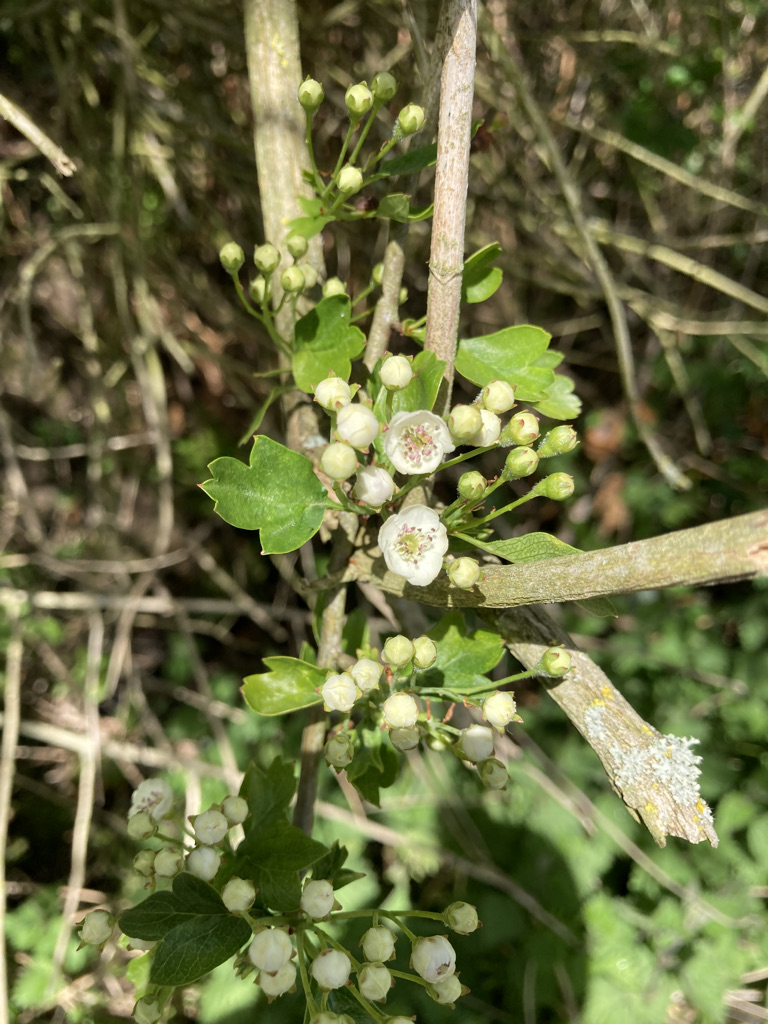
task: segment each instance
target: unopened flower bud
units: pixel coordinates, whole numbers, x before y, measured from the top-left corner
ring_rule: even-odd
[[[549,500],[560,501],[564,500],[572,495],[574,491],[574,481],[571,475],[564,473],[553,473],[538,482],[532,490],[533,493],[551,499]]]
[[[571,667],[571,656],[569,652],[562,648],[550,648],[545,652],[540,661],[540,667],[546,675],[554,677],[561,677],[567,674]]]
[[[424,980],[432,984],[439,983],[446,980],[454,974],[456,958],[455,951],[445,936],[431,936],[419,938],[414,944],[411,959],[411,966]]]
[[[494,790],[503,790],[506,786],[509,778],[506,768],[502,762],[495,758],[488,758],[477,765],[478,774],[483,784],[487,789]]]
[[[359,192],[363,185],[363,176],[361,171],[357,167],[347,166],[340,171],[337,182],[337,186],[340,193],[350,195]]]
[[[357,982],[360,993],[367,999],[373,1001],[384,1001],[393,983],[393,979],[390,970],[381,963],[367,963],[358,971]]]
[[[451,929],[459,934],[468,935],[477,930],[480,924],[475,906],[459,901],[451,904],[444,913],[444,918],[447,924]]]
[[[215,876],[219,868],[221,858],[221,854],[219,850],[209,846],[199,846],[192,850],[187,856],[185,864],[185,869],[205,881],[211,881]]]
[[[339,711],[345,713],[350,711],[360,694],[353,678],[347,673],[330,675],[320,689],[320,693],[323,699],[325,710],[330,711]]]
[[[151,996],[144,996],[136,1002],[133,1008],[133,1017],[136,1024],[157,1024],[163,1015],[163,1006],[158,998]]]
[[[371,962],[380,963],[391,960],[394,956],[395,942],[395,935],[390,929],[379,924],[368,929],[363,936],[360,943],[367,961]]]
[[[245,821],[248,816],[249,812],[248,804],[245,798],[238,796],[233,796],[229,795],[223,801],[221,807],[222,812],[230,825],[240,824]]]
[[[309,263],[305,262],[300,265],[300,269],[303,271],[305,281],[304,286],[304,290],[310,290],[316,285],[318,278],[317,272],[314,266]]]
[[[280,278],[281,286],[286,293],[295,293],[303,290],[306,283],[306,279],[303,271],[300,266],[295,265],[285,269],[282,273]]]
[[[219,258],[222,265],[226,272],[233,275],[237,273],[242,266],[245,260],[245,255],[241,246],[235,242],[229,242],[222,247],[219,253]]]
[[[288,252],[294,259],[298,259],[305,255],[308,249],[308,241],[303,235],[292,232],[287,237],[285,242]]]
[[[398,304],[403,305],[407,301],[408,297],[408,290],[405,286],[401,286],[398,293]]]
[[[293,947],[288,932],[280,928],[265,928],[254,935],[248,950],[248,956],[251,961],[259,970],[273,974],[290,961],[293,953]]]
[[[462,732],[456,746],[457,753],[464,760],[476,763],[492,756],[494,747],[492,729],[475,723],[470,726]]]
[[[473,405],[460,405],[453,406],[448,419],[448,426],[452,436],[456,441],[467,442],[482,428],[482,420],[479,408]]]
[[[502,438],[505,442],[515,445],[530,445],[540,434],[538,417],[529,412],[521,412],[511,417],[503,431]]]
[[[127,825],[127,830],[129,837],[137,841],[142,841],[147,839],[154,835],[157,830],[157,822],[148,811],[141,811],[129,817]]]
[[[373,268],[371,275],[371,279],[374,284],[378,286],[382,285],[384,270],[384,266],[383,262],[378,262]]]
[[[221,895],[222,900],[227,909],[234,913],[243,912],[249,910],[255,900],[256,890],[252,882],[234,875],[226,884],[222,890]]]
[[[110,937],[113,930],[114,921],[111,915],[105,910],[94,910],[87,914],[83,920],[80,929],[80,939],[82,943],[87,945],[102,946]]]
[[[370,89],[365,82],[361,82],[348,88],[345,95],[345,102],[350,118],[354,122],[360,120],[371,108],[373,104],[373,96]]]
[[[433,640],[427,636],[421,636],[413,640],[414,651],[413,660],[414,666],[419,669],[425,669],[429,667],[435,662],[437,654],[437,646]]]
[[[351,961],[347,955],[337,950],[329,948],[320,953],[311,964],[310,973],[321,989],[328,991],[344,987],[348,982],[351,969]]]
[[[323,297],[326,298],[338,295],[346,295],[346,288],[343,282],[337,277],[331,277],[323,284]]]
[[[275,973],[261,972],[259,976],[259,984],[262,990],[270,1000],[278,997],[292,990],[296,984],[297,971],[296,966],[291,962],[287,962]]]
[[[409,104],[401,110],[398,116],[398,124],[403,136],[408,136],[416,133],[423,127],[425,120],[425,114],[423,108],[414,104]]]
[[[368,658],[361,658],[349,669],[349,673],[352,677],[362,693],[367,693],[378,687],[382,671],[382,666],[378,662]]]
[[[397,90],[397,83],[394,77],[388,72],[381,72],[376,74],[371,84],[371,90],[376,101],[380,103],[388,103],[394,96]]]
[[[421,738],[421,733],[417,726],[406,728],[391,728],[389,734],[392,745],[399,751],[404,752],[417,748]]]
[[[347,1014],[339,1014],[328,1011],[320,1012],[317,1016],[311,1018],[310,1024],[355,1024],[354,1019]],[[407,1023],[412,1024],[412,1020]]]
[[[478,501],[483,495],[487,486],[487,481],[478,471],[471,471],[463,474],[460,478],[458,484],[458,493],[461,498],[471,501]]]
[[[338,412],[336,422],[336,432],[341,440],[355,448],[366,449],[379,434],[379,423],[372,409],[368,406],[357,403],[352,403],[344,407]]]
[[[172,878],[179,874],[183,868],[184,864],[184,857],[181,849],[170,847],[165,847],[157,852],[154,862],[154,873],[160,877],[167,878]]]
[[[493,380],[483,388],[481,399],[482,403],[487,410],[496,414],[502,414],[512,409],[515,404],[515,390],[513,386],[503,380]]]
[[[480,580],[482,573],[478,562],[470,557],[463,556],[456,559],[449,564],[447,570],[450,581],[455,586],[461,589],[469,590]]]
[[[193,823],[195,835],[199,843],[213,846],[220,842],[226,835],[229,829],[229,825],[225,816],[218,810],[211,809],[196,816]]]
[[[470,439],[470,444],[475,447],[489,447],[496,444],[499,439],[501,431],[501,422],[498,416],[484,408],[480,408],[481,423],[481,427]]]
[[[394,481],[389,473],[381,467],[368,466],[359,470],[353,490],[354,496],[371,507],[378,509],[393,497],[395,486]]]
[[[260,276],[249,282],[248,289],[249,297],[258,305],[263,305],[266,297],[266,279]]]
[[[404,355],[393,355],[383,361],[380,371],[380,378],[383,385],[388,391],[400,391],[409,385],[414,375],[410,361]]]
[[[142,850],[133,858],[133,866],[135,871],[140,875],[144,877],[151,877],[154,873],[154,862],[157,851],[151,850]]]
[[[330,376],[318,382],[315,388],[315,399],[321,407],[329,411],[341,409],[351,402],[351,390],[349,384],[340,377],[336,376]]]
[[[453,974],[450,978],[440,983],[427,986],[427,992],[438,1004],[443,1005],[452,1006],[465,990],[456,974]]]
[[[398,668],[405,666],[413,659],[414,651],[413,643],[409,639],[402,635],[397,635],[388,639],[384,645],[381,656],[383,661],[393,667]]]
[[[410,694],[399,692],[389,697],[384,703],[382,710],[384,722],[390,729],[409,729],[415,727],[419,713],[418,703]]]
[[[274,245],[270,243],[266,243],[255,248],[254,255],[254,262],[258,270],[263,274],[268,275],[274,272],[280,264],[280,254]]]
[[[482,716],[485,721],[499,732],[503,732],[508,724],[517,719],[515,698],[510,692],[497,690],[485,699],[482,706]]]
[[[503,475],[506,480],[515,480],[530,476],[537,468],[539,461],[539,455],[530,447],[525,446],[512,449],[506,457]]]
[[[547,433],[537,447],[537,452],[540,458],[546,458],[564,454],[574,449],[578,443],[578,436],[575,430],[569,425],[561,425],[554,428]]]
[[[344,480],[351,476],[357,468],[357,455],[353,448],[346,444],[336,442],[331,444],[326,448],[321,457],[321,468],[332,480]]]
[[[322,920],[330,914],[334,907],[335,900],[332,884],[327,880],[313,880],[306,883],[300,901],[300,909],[309,917],[315,920]]]
[[[324,750],[324,756],[327,764],[332,767],[339,770],[347,767],[353,759],[354,755],[354,738],[348,733],[341,733],[333,735],[326,743]]]
[[[324,92],[321,84],[315,80],[308,77],[300,84],[298,91],[298,98],[300,103],[305,110],[311,114],[316,111],[323,101],[324,97]]]

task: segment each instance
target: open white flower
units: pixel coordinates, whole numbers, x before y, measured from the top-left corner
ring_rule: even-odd
[[[145,810],[157,822],[170,810],[173,802],[173,792],[169,784],[162,779],[152,778],[143,781],[132,794],[131,807],[128,813],[129,818]]]
[[[384,441],[386,454],[397,471],[406,474],[420,474],[434,472],[440,464],[444,455],[455,450],[447,425],[440,417],[428,411],[420,410],[413,412],[398,412],[392,417]]]
[[[378,543],[387,566],[393,572],[405,577],[407,581],[416,586],[426,586],[434,580],[441,570],[443,557],[448,547],[447,531],[434,510],[422,505],[413,505],[386,520],[379,532]]]

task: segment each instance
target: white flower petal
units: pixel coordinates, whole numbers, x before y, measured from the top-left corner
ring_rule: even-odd
[[[405,474],[412,474],[430,473],[436,470],[442,461],[444,455],[455,450],[447,425],[439,416],[424,410],[413,412],[400,412],[395,414],[390,422],[384,440],[385,451],[396,470]]]
[[[434,510],[422,505],[414,505],[407,508],[401,513],[391,516],[379,530],[378,543],[387,566],[391,571],[403,576],[414,586],[425,586],[432,582],[441,570],[443,557],[449,545],[447,531]]]

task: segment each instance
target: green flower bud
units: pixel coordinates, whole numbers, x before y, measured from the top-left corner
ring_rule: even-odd
[[[407,301],[408,297],[408,290],[404,285],[399,289],[398,298],[398,304],[401,305]]]
[[[531,447],[520,447],[512,450],[507,456],[503,473],[504,480],[515,480],[530,476],[537,468],[539,461],[539,456]]]
[[[404,752],[414,749],[418,746],[421,736],[419,729],[415,726],[410,727],[390,728],[390,739],[393,746],[399,751]]]
[[[111,936],[114,924],[114,919],[106,910],[94,910],[87,914],[83,919],[80,930],[80,939],[82,944],[100,946],[104,944]]]
[[[348,733],[340,733],[331,737],[325,745],[324,752],[325,759],[328,765],[338,770],[341,770],[351,763],[354,755],[354,738]]]
[[[242,797],[229,795],[223,801],[221,807],[222,812],[225,816],[230,825],[239,824],[245,821],[249,813],[249,809],[246,799]]]
[[[286,239],[286,247],[289,253],[294,259],[298,259],[305,255],[308,249],[308,241],[304,236],[296,233],[290,233]]]
[[[479,408],[473,405],[460,405],[453,406],[448,419],[448,425],[453,438],[458,441],[468,441],[482,428],[482,420]]]
[[[337,295],[346,295],[346,288],[343,282],[337,277],[331,277],[323,284],[323,297],[325,298]]]
[[[478,774],[484,786],[489,789],[494,790],[501,790],[505,789],[508,781],[508,773],[506,768],[502,762],[495,758],[488,758],[477,765]]]
[[[258,305],[263,305],[266,297],[266,278],[259,276],[250,282],[248,288],[248,292],[251,299]]]
[[[363,177],[362,173],[357,167],[347,166],[340,171],[337,183],[338,189],[342,194],[351,195],[359,191],[363,185]]]
[[[487,486],[487,481],[478,471],[472,471],[463,474],[459,479],[458,488],[459,496],[464,499],[472,501],[478,501],[483,495]]]
[[[564,473],[553,473],[537,483],[533,489],[533,493],[557,501],[561,501],[571,496],[574,491],[574,484],[573,477]]]
[[[371,108],[373,104],[373,96],[370,89],[365,82],[361,82],[348,88],[345,95],[345,102],[349,113],[350,119],[354,122],[359,121]]]
[[[516,702],[512,693],[497,690],[486,698],[483,703],[482,714],[483,719],[501,734],[510,722],[519,720],[516,710]]]
[[[413,643],[414,651],[413,660],[415,667],[422,670],[428,668],[435,662],[437,653],[437,646],[433,640],[425,635],[414,639]]]
[[[313,114],[317,110],[324,100],[324,93],[322,85],[314,79],[307,77],[300,85],[298,89],[298,98],[301,105],[308,113]]]
[[[382,925],[370,927],[363,936],[360,943],[367,961],[371,962],[380,963],[393,959],[395,955],[395,935],[390,929]]]
[[[459,934],[468,935],[477,930],[480,926],[476,908],[468,903],[459,901],[451,904],[443,914],[445,922],[451,929]]]
[[[425,988],[428,994],[438,1004],[453,1007],[456,1001],[465,991],[457,975],[454,974],[444,981],[434,984],[429,985]]]
[[[398,124],[402,132],[403,136],[408,136],[417,132],[423,127],[425,120],[425,114],[423,108],[414,104],[409,104],[401,110],[398,116]]]
[[[142,841],[147,839],[154,835],[157,830],[157,823],[147,811],[141,811],[131,816],[128,820],[127,829],[129,837],[138,841]]]
[[[276,248],[269,242],[255,248],[254,255],[254,262],[258,270],[263,274],[268,275],[274,272],[280,264],[280,254]]]
[[[299,265],[304,275],[305,280],[304,289],[308,290],[314,287],[317,282],[318,276],[316,269],[311,263],[303,263]]]
[[[379,262],[374,267],[372,271],[371,278],[372,282],[379,287],[382,283],[384,270],[384,266],[383,262]]]
[[[469,590],[478,582],[481,577],[481,571],[478,562],[471,558],[467,557],[460,557],[451,562],[447,570],[450,581],[455,586],[461,589]]]
[[[400,354],[385,359],[380,370],[380,378],[383,385],[388,391],[400,391],[409,385],[414,375],[410,360]]]
[[[137,1024],[156,1024],[163,1017],[163,1008],[158,998],[150,996],[144,996],[135,1003],[133,1010],[133,1018]]]
[[[222,265],[226,272],[230,274],[236,274],[243,265],[245,259],[245,255],[241,246],[234,242],[229,242],[222,247],[219,253],[219,258]]]
[[[335,480],[344,480],[353,474],[357,468],[357,455],[353,448],[344,443],[336,442],[331,444],[326,448],[321,457],[321,467],[328,476]]]
[[[379,103],[388,103],[394,96],[397,90],[397,81],[389,72],[381,72],[376,74],[371,84],[371,90],[375,99]]]
[[[280,280],[283,290],[288,293],[294,293],[302,291],[305,285],[305,276],[303,271],[299,266],[293,265],[282,272]]]
[[[515,404],[515,388],[505,381],[493,380],[483,388],[481,401],[486,409],[496,414],[502,414],[512,409]]]
[[[168,878],[173,878],[183,870],[184,858],[182,851],[171,847],[165,847],[158,851],[155,857],[153,866],[155,874],[161,877]]]
[[[157,851],[151,850],[142,850],[133,858],[133,864],[134,868],[138,874],[144,877],[151,877],[154,873],[154,862]]]
[[[540,666],[544,674],[557,678],[565,676],[570,669],[571,665],[571,655],[567,650],[560,648],[551,648],[545,652],[540,661]]]
[[[572,450],[578,443],[578,438],[576,433],[570,425],[561,425],[554,428],[547,433],[537,447],[538,458],[546,458],[564,454]]]
[[[510,419],[502,434],[502,444],[523,445],[530,445],[540,434],[538,417],[529,412],[523,412],[517,414]]]
[[[393,667],[399,668],[405,666],[413,659],[415,651],[413,643],[409,639],[402,635],[398,635],[388,639],[384,645],[381,657],[381,660]]]
[[[419,711],[417,702],[409,693],[398,692],[387,698],[382,707],[382,714],[385,725],[392,730],[410,730],[414,728],[418,719]]]

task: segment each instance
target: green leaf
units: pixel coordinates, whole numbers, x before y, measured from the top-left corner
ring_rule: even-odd
[[[403,174],[411,174],[425,169],[435,164],[437,153],[437,144],[429,145],[415,148],[402,155],[383,162],[381,166],[382,173],[388,176]]]
[[[298,872],[312,865],[329,852],[327,847],[306,835],[301,829],[284,821],[277,821],[262,829],[252,832],[241,844],[249,858],[261,869],[268,869],[276,871]]]
[[[380,790],[393,785],[397,777],[400,762],[398,756],[391,747],[383,744],[373,749],[365,747],[358,752],[346,769],[347,777],[364,799],[376,806],[380,806]]]
[[[573,393],[574,383],[570,378],[563,375],[555,375],[553,383],[546,389],[546,396],[543,400],[533,403],[533,407],[541,414],[553,419],[564,420],[572,420],[580,414],[582,406],[580,398]]]
[[[277,868],[266,868],[256,867],[252,872],[254,882],[259,890],[259,894],[265,906],[281,913],[288,913],[299,908],[302,888],[298,871],[284,871]]]
[[[408,222],[410,211],[409,197],[402,193],[393,193],[383,197],[376,211],[377,217],[391,219],[403,223]]]
[[[295,550],[312,537],[320,527],[325,510],[327,492],[315,474],[311,462],[304,456],[292,451],[262,434],[255,438],[248,467],[232,457],[221,457],[209,464],[213,477],[202,484],[202,488],[215,502],[215,510],[226,522],[243,529],[260,530],[263,553],[283,553]]]
[[[312,866],[312,878],[319,880],[328,879],[333,881],[333,887],[335,891],[356,880],[365,877],[365,873],[353,871],[343,868],[349,851],[336,840],[325,855]]]
[[[587,614],[600,618],[618,618],[618,612],[614,604],[607,597],[597,596],[599,597],[586,598],[573,603],[580,609]]]
[[[174,879],[172,892],[155,893],[137,907],[121,915],[118,923],[125,934],[149,941],[160,940],[155,950],[150,977],[153,984],[174,986],[190,984],[235,954],[251,938],[251,930],[246,921],[229,913],[214,888],[195,876],[184,872]]]
[[[438,359],[432,351],[422,351],[414,358],[412,366],[414,376],[406,388],[392,394],[391,408],[393,414],[401,411],[410,412],[421,410],[431,411],[435,403],[446,363]],[[383,403],[386,399],[387,390],[383,388],[378,397]]]
[[[462,280],[462,301],[470,303],[477,303],[483,301],[493,295],[500,285],[503,278],[502,270],[491,265],[501,253],[501,246],[497,243],[491,243],[474,253],[465,261]]]
[[[473,544],[480,549],[514,564],[518,564],[582,553],[580,550],[565,543],[552,535],[542,532],[531,532],[520,537],[488,542],[473,540]]]
[[[291,361],[296,385],[303,391],[311,394],[319,381],[328,377],[331,371],[345,380],[349,378],[351,371],[351,360],[364,351],[365,337],[361,330],[351,323],[351,303],[348,296],[338,295],[322,299],[314,308],[296,323],[295,332],[296,350]]]
[[[248,705],[259,714],[267,716],[279,715],[317,704],[322,702],[322,698],[316,691],[325,681],[327,673],[313,665],[288,656],[272,656],[264,659],[264,664],[269,668],[268,672],[251,675],[245,678],[242,693]]]
[[[332,216],[319,216],[315,217],[301,217],[295,218],[289,221],[287,226],[291,232],[309,239],[317,235],[330,223],[334,222],[335,218]]]
[[[540,328],[527,324],[503,329],[492,334],[461,340],[458,346],[456,361],[456,371],[481,388],[494,379],[501,379],[516,387],[516,396],[519,401],[533,402],[545,399],[548,388],[554,383],[554,374],[550,369],[536,365],[536,361],[546,350],[551,336]]]
[[[286,820],[287,813],[296,789],[295,769],[293,763],[285,761],[278,755],[274,759],[266,771],[252,761],[244,776],[239,795],[247,801],[250,813],[244,824],[246,834],[276,822]]]
[[[554,370],[562,362],[564,357],[563,354],[555,350],[549,349],[539,356],[534,365]]]
[[[483,629],[469,633],[461,611],[454,611],[444,616],[427,635],[437,643],[437,655],[435,663],[419,677],[419,685],[427,687],[447,687],[457,692],[480,685],[488,681],[486,676],[499,663],[504,651],[503,642],[498,633]]]

